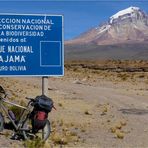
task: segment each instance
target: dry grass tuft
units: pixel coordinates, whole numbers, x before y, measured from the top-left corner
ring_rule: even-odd
[[[123,137],[125,136],[123,131],[121,131],[122,127],[127,125],[126,121],[123,120],[117,123],[112,127],[110,129],[111,132],[114,133],[117,138],[121,139],[125,138]]]
[[[51,137],[52,142],[55,144],[61,145],[65,145],[68,144],[68,139],[64,137],[62,137],[64,136],[59,134],[59,133],[54,133]]]
[[[44,148],[45,146],[45,142],[38,138],[33,140],[28,140],[24,142],[24,146],[28,148]]]
[[[58,103],[59,108],[60,107],[63,107],[63,104],[62,103]]]
[[[126,126],[127,122],[126,124],[126,121],[120,121],[120,123],[122,126]]]
[[[115,133],[116,132],[116,128],[115,127],[111,127],[110,129],[112,133]]]
[[[122,127],[121,123],[120,122],[116,124],[115,127],[117,129],[121,129]]]
[[[122,139],[124,138],[124,133],[119,130],[115,130],[117,131],[115,133],[117,138]]]

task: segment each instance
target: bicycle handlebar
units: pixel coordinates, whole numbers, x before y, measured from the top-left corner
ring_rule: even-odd
[[[36,101],[32,98],[26,97],[25,99],[29,100],[33,102]]]

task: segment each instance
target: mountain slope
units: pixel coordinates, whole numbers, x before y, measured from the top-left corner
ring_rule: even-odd
[[[147,60],[148,58],[148,15],[138,7],[130,7],[128,8],[120,11],[109,18],[108,22],[102,25],[92,29],[83,34],[76,38],[65,43],[66,47],[65,46],[66,52],[66,58],[69,59],[99,59],[97,58],[106,59],[143,59]]]

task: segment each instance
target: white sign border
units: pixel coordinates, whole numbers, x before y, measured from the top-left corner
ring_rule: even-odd
[[[65,73],[64,68],[64,56],[65,58],[64,53],[64,15],[58,14],[29,14],[25,13],[24,15],[24,13],[20,14],[16,13],[0,13],[0,15],[13,15],[28,16],[46,16],[44,17],[49,16],[59,16],[57,17],[61,16],[62,18],[62,43],[63,43],[61,47],[62,50],[63,48],[62,53],[62,57],[63,55],[62,60],[63,58],[61,65],[62,63],[62,74],[60,75],[0,75],[0,77],[34,77],[32,76],[37,77],[47,77],[45,76],[52,77],[60,77],[64,76]]]

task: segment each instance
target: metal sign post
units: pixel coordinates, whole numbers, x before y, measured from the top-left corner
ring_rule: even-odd
[[[48,96],[48,77],[42,77],[42,95]]]

